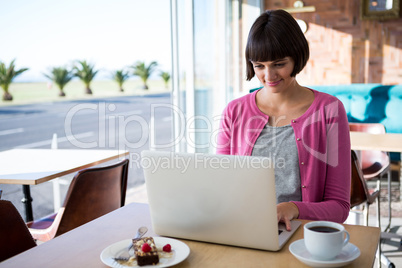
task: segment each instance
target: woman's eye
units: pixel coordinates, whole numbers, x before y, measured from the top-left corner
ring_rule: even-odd
[[[254,65],[254,68],[262,68],[262,65]]]
[[[286,64],[284,63],[278,63],[274,65],[277,67],[282,67]]]

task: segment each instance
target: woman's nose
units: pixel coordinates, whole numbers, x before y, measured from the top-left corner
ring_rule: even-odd
[[[272,68],[266,68],[265,73],[265,79],[268,81],[275,81],[276,77],[276,71]]]

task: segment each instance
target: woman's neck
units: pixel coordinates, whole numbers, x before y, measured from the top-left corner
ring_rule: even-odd
[[[261,97],[259,100],[263,106],[268,106],[274,108],[279,108],[284,105],[292,105],[296,103],[299,103],[302,98],[307,94],[309,90],[299,85],[295,79],[294,83],[293,83],[286,88],[278,92],[269,89],[264,87],[264,88],[260,90]]]

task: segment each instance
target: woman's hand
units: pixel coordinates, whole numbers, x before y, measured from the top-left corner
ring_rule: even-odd
[[[298,208],[294,203],[290,202],[285,202],[283,203],[279,203],[277,206],[277,214],[278,222],[283,222],[286,226],[286,230],[289,231],[291,230],[291,222],[289,222],[293,219],[298,218],[299,214],[299,212]]]

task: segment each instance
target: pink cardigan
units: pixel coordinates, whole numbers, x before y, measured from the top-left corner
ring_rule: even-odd
[[[346,113],[342,104],[335,96],[313,90],[315,97],[313,103],[303,115],[291,121],[295,135],[299,159],[302,193],[302,201],[294,201],[299,210],[299,219],[335,221],[341,223],[345,221],[348,216],[350,208],[351,156],[349,129]],[[257,91],[232,101],[228,104],[223,113],[217,138],[217,154],[251,155],[254,144],[269,117],[260,111],[256,104],[255,98]]]

